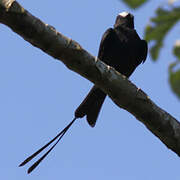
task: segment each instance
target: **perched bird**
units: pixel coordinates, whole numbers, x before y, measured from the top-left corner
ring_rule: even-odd
[[[124,75],[128,78],[133,72],[139,64],[144,63],[146,59],[148,49],[146,40],[141,40],[134,28],[134,16],[127,12],[121,12],[117,17],[113,28],[107,29],[102,38],[100,45],[98,56],[99,59],[104,62],[108,65],[113,67],[119,72]],[[86,97],[75,111],[75,116],[71,123],[66,127],[54,138],[44,146],[19,165],[23,166],[37,155],[58,138],[59,138],[55,144],[37,161],[28,169],[28,173],[34,170],[38,165],[48,154],[56,145],[64,135],[72,124],[74,123],[77,118],[81,118],[85,116],[90,126],[93,127],[95,126],[100,110],[104,101],[106,97],[105,93],[95,85],[94,85]]]

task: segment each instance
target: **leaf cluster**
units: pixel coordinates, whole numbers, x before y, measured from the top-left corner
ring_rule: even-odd
[[[145,29],[145,39],[149,42],[151,42],[150,53],[151,56],[154,61],[158,60],[159,55],[161,50],[162,50],[164,43],[164,39],[165,39],[167,35],[172,29],[180,20],[180,7],[178,6],[172,6],[172,4],[176,1],[168,1],[169,3],[168,9],[164,7],[158,7],[155,13],[156,13],[155,17],[150,18],[150,24],[147,25]],[[177,41],[174,46],[172,51],[176,59],[174,63],[170,64],[169,69],[169,82],[172,90],[180,99],[180,40],[177,40]],[[149,1],[147,0],[123,0],[128,6],[135,9],[141,6],[145,3]]]

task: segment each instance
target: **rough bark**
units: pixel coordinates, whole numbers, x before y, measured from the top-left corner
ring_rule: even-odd
[[[22,7],[14,0],[0,0],[0,23],[5,24],[31,44],[36,47],[58,60],[62,61],[68,68],[78,73],[98,86],[115,102],[117,106],[126,110],[135,116],[137,120],[141,121],[152,133],[156,136],[170,149],[180,156],[180,123],[176,119],[159,107],[140,89],[139,89],[126,78],[119,73],[115,71],[112,67],[108,66],[93,56],[85,50],[76,42],[64,36],[60,33],[56,31],[54,27],[44,23],[40,20],[32,15]]]

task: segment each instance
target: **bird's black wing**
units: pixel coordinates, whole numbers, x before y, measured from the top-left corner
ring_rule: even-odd
[[[106,51],[108,46],[110,45],[108,44],[111,39],[112,41],[112,36],[114,36],[113,33],[114,35],[114,30],[111,28],[110,28],[106,30],[102,37],[99,48],[98,57],[99,58],[103,57],[104,56],[104,52]]]
[[[145,40],[141,40],[141,42],[139,48],[139,56],[143,63],[144,63],[147,57],[148,50],[148,46],[146,41]]]
[[[103,35],[102,39],[101,40],[98,54],[98,58],[102,61],[106,63],[108,65],[114,66],[112,65],[114,65],[113,61],[114,60],[110,58],[115,50],[120,44],[118,43],[120,43],[116,33],[114,30],[115,29],[110,28],[108,29],[107,29]]]

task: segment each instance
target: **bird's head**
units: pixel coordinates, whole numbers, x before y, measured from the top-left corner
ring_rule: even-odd
[[[119,13],[117,17],[115,22],[114,27],[115,28],[119,26],[122,26],[127,27],[133,29],[134,29],[134,16],[128,12],[121,12],[123,13]]]

